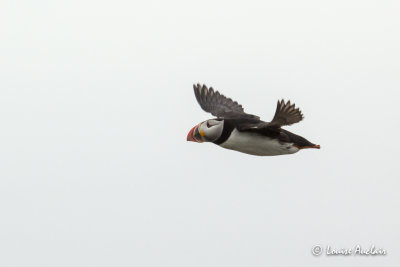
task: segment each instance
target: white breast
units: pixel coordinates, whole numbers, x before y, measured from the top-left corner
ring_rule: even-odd
[[[278,141],[278,140],[267,137],[253,133],[245,132],[240,132],[234,129],[230,136],[224,143],[220,144],[221,147],[249,154],[261,156],[268,156],[288,154],[296,153],[300,150],[291,144],[293,143],[283,143]]]

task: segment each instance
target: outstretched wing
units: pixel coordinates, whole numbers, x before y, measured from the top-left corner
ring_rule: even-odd
[[[281,132],[280,126],[290,125],[298,122],[302,120],[303,116],[299,108],[295,108],[295,104],[291,105],[289,100],[286,104],[283,100],[277,102],[276,112],[272,121],[270,122],[258,121],[260,122],[249,122],[241,123],[238,127],[238,131],[258,131],[277,132]]]
[[[277,105],[276,112],[272,121],[266,125],[268,126],[266,127],[274,127],[278,128],[282,126],[289,125],[299,122],[304,118],[303,115],[299,109],[300,108],[295,108],[295,104],[291,104],[289,100],[286,104],[283,99],[282,101],[278,101]]]
[[[259,119],[259,117],[257,116],[245,113],[243,107],[235,101],[230,98],[228,98],[216,91],[215,92],[211,86],[209,90],[206,85],[196,84],[198,85],[193,85],[195,95],[198,102],[202,109],[207,112],[211,113],[211,114],[220,118],[238,118]]]

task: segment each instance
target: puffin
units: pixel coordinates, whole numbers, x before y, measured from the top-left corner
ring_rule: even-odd
[[[194,84],[193,87],[196,99],[202,109],[207,112],[212,114],[215,118],[204,121],[193,127],[189,132],[186,140],[199,143],[208,142],[213,143],[223,148],[257,156],[273,156],[291,154],[295,153],[303,149],[313,148],[320,149],[320,145],[317,145],[300,136],[283,129],[282,126],[288,126],[301,121],[304,117],[300,109],[295,107],[290,101],[278,100],[274,118],[269,122],[262,121],[259,116],[246,113],[241,105],[210,87],[199,84]]]

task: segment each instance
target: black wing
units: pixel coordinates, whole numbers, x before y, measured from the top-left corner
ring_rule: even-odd
[[[283,100],[277,102],[276,112],[272,121],[270,122],[265,122],[261,121],[257,122],[251,122],[241,123],[237,130],[244,131],[256,131],[267,132],[276,131],[281,132],[280,126],[290,125],[296,123],[302,120],[303,116],[299,108],[295,108],[295,104],[291,104],[289,100],[286,104]]]
[[[286,104],[283,99],[282,101],[278,101],[277,105],[276,112],[273,119],[270,123],[268,123],[267,127],[273,127],[280,128],[281,126],[290,125],[299,122],[304,118],[303,115],[299,109],[300,108],[295,108],[295,104],[291,104],[289,100]]]
[[[235,101],[230,98],[228,98],[216,91],[215,92],[211,86],[209,90],[205,85],[196,84],[198,85],[193,85],[195,95],[198,102],[202,109],[207,112],[211,113],[211,114],[220,118],[239,118],[254,119],[258,120],[260,118],[257,116],[245,113],[243,107]]]

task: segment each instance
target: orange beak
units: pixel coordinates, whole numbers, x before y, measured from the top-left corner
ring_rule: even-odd
[[[195,132],[197,129],[198,125],[196,126],[194,126],[189,132],[187,136],[187,141],[191,141],[201,143],[199,142],[203,142],[201,140],[197,140],[195,137]]]

